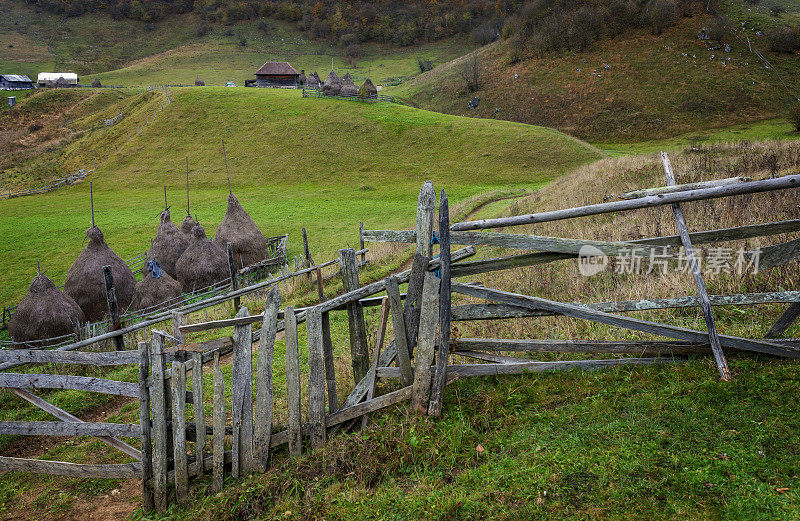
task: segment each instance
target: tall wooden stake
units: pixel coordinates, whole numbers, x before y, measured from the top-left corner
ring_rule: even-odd
[[[189,165],[188,156],[186,156],[186,185],[187,207],[187,215],[191,216],[189,204]]]
[[[91,217],[92,227],[96,226],[95,225],[94,211],[93,202],[93,188],[91,180],[90,182],[90,197]]]
[[[226,153],[225,148],[224,140],[222,140],[222,149],[225,162],[226,169],[226,173],[229,187],[229,193],[232,193],[231,183],[230,179],[229,170]]]
[[[730,373],[716,328],[711,305],[703,278],[693,248],[682,209],[679,203],[673,203],[672,207],[680,237],[688,260],[697,289],[701,308],[707,327],[710,342],[722,380],[726,381],[730,380]],[[671,165],[667,154],[662,151],[661,157],[668,187],[676,184]]]
[[[121,328],[120,318],[119,317],[118,306],[115,289],[115,285],[111,266],[103,266],[102,268],[106,289],[107,302],[112,324],[112,331],[115,331]],[[125,350],[124,340],[122,335],[114,336],[115,345],[117,351],[121,351]]]
[[[227,251],[230,275],[231,277],[232,290],[235,291],[238,289],[238,272],[235,264],[232,245],[229,241],[227,244]],[[238,313],[240,306],[240,297],[234,297],[234,307]]]
[[[446,192],[442,189],[440,197],[439,239],[440,243],[440,274],[439,309],[439,344],[436,356],[436,366],[428,410],[428,414],[437,417],[441,415],[443,398],[449,354],[451,307],[450,240],[449,204]]]

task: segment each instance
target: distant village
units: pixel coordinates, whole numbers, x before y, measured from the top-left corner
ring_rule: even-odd
[[[323,95],[368,98],[376,98],[381,87],[375,85],[368,77],[361,86],[356,85],[348,72],[340,78],[332,69],[324,81],[320,77],[316,71],[307,76],[304,70],[297,71],[289,62],[265,62],[255,73],[255,79],[246,79],[244,87],[281,88],[307,88],[319,90]],[[67,88],[80,86],[78,74],[69,72],[43,72],[38,74],[35,83],[28,75],[14,74],[0,74],[0,90],[27,90],[39,88]],[[99,79],[95,78],[90,87],[103,87]],[[198,76],[195,81],[195,86],[204,86],[205,82]],[[237,86],[232,82],[227,82],[226,86]]]

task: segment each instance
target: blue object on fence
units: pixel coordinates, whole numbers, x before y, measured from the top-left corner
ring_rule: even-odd
[[[431,245],[440,244],[440,240],[438,236],[433,231],[431,241]],[[440,269],[438,268],[434,271],[434,275],[438,278],[441,278],[440,273]],[[437,254],[432,258],[439,258],[441,254]]]
[[[147,262],[147,268],[152,274],[153,278],[161,278],[164,273],[162,268],[158,262],[154,259]]]

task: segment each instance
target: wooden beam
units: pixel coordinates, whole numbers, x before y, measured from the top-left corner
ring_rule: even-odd
[[[0,387],[10,388],[39,389],[67,389],[101,393],[138,398],[139,387],[137,383],[122,382],[91,377],[85,377],[69,375],[39,374],[9,373],[0,373]]]
[[[619,195],[619,199],[633,199],[661,194],[721,186],[751,181],[748,177],[731,177],[729,178],[703,181],[658,187],[635,190],[623,193]]]
[[[0,472],[18,471],[88,479],[111,478],[141,478],[141,463],[137,462],[121,464],[80,464],[57,461],[40,460],[0,456]]]
[[[286,379],[288,414],[289,451],[292,456],[300,456],[302,448],[301,413],[301,396],[297,324],[293,307],[287,307],[285,311],[285,320],[286,328],[285,332],[286,350],[285,360],[286,366]]]
[[[111,322],[111,330],[117,330],[121,329],[121,325],[120,320],[114,280],[111,266],[103,266],[102,270],[105,284],[107,301]],[[117,351],[121,351],[125,350],[124,339],[122,335],[113,337]]]
[[[281,302],[281,297],[278,289],[273,287],[266,298],[264,314],[267,318],[263,321],[259,342],[259,349],[257,357],[256,380],[256,393],[254,415],[254,450],[256,459],[263,473],[268,468],[270,440],[273,420],[274,397],[273,378],[273,365],[274,349],[277,332],[277,315]]]
[[[358,301],[348,302],[348,317],[351,358],[354,380],[358,381],[365,377],[369,370],[369,353],[366,335],[366,326],[362,307]],[[340,258],[340,268],[342,277],[344,292],[351,292],[357,290],[360,286],[356,264],[355,250],[349,248],[339,250]]]
[[[376,343],[373,352],[373,362],[368,373],[367,378],[370,383],[366,399],[367,401],[371,400],[374,396],[377,381],[376,372],[382,348],[384,343],[390,305],[388,297],[384,297],[384,301],[382,306],[376,334]],[[362,421],[362,429],[366,428],[368,421],[368,415],[364,414]]]
[[[613,212],[653,207],[671,204],[748,194],[800,187],[800,175],[794,174],[776,178],[724,186],[679,192],[670,194],[662,194],[630,200],[616,201],[540,213],[508,217],[461,222],[451,226],[451,231],[461,231],[494,228],[554,221]]]
[[[100,423],[40,421],[0,421],[0,435],[35,435],[58,436],[73,436],[138,437],[141,433],[141,427],[137,424]]]
[[[552,301],[538,297],[533,297],[459,283],[453,283],[453,291],[459,293],[475,297],[518,306],[549,311],[562,315],[582,319],[622,328],[699,343],[708,343],[708,333],[674,326],[606,313],[581,306]],[[800,358],[800,352],[777,343],[723,335],[719,335],[722,346],[776,356],[792,358]]]
[[[253,442],[253,429],[252,350],[252,324],[241,326],[236,326],[234,330],[234,349],[232,363],[231,383],[232,405],[232,417],[234,430],[232,447],[233,459],[232,476],[246,475],[254,471]],[[247,307],[241,307],[237,315],[245,318],[249,313]]]
[[[649,341],[583,340],[517,339],[466,338],[460,338],[452,340],[450,346],[457,352],[467,351],[520,352],[575,353],[634,354],[645,357],[652,356],[667,356],[693,354],[707,354],[711,352],[709,343],[698,343],[683,341]]]
[[[141,486],[143,502],[143,509],[145,513],[153,511],[155,507],[155,501],[152,489],[146,485],[153,476],[153,464],[151,424],[150,397],[147,383],[150,369],[149,346],[147,342],[143,341],[138,343],[138,350],[140,358],[139,365],[139,416],[141,436],[141,453],[142,469]]]
[[[306,321],[309,368],[309,383],[308,387],[309,413],[311,428],[311,449],[323,448],[326,442],[325,415],[325,377],[322,332],[322,317],[318,308],[313,308],[308,312]]]
[[[670,363],[671,359],[661,358],[626,358],[624,359],[587,360],[544,362],[533,361],[520,363],[496,364],[452,364],[448,366],[448,374],[454,376],[487,376],[521,374],[531,372],[562,371],[576,369],[593,370],[624,365],[645,365]],[[399,370],[395,367],[379,367],[377,373],[382,378],[399,378]]]
[[[701,310],[708,330],[709,340],[722,380],[729,381],[731,376],[723,350],[717,332],[712,309],[700,267],[695,255],[692,243],[689,237],[688,229],[682,209],[678,202],[671,205],[684,250],[690,266],[697,290]],[[674,186],[676,182],[668,156],[662,150],[661,158],[668,186]]]
[[[139,351],[132,350],[108,352],[93,352],[61,351],[41,349],[5,349],[0,351],[0,362],[31,363],[38,363],[47,364],[51,363],[100,366],[113,366],[139,363]]]
[[[418,341],[418,346],[416,356],[413,389],[413,403],[415,411],[422,416],[427,413],[431,390],[431,378],[432,374],[430,365],[433,361],[437,336],[437,328],[439,320],[439,297],[438,299],[440,280],[431,273],[426,272],[422,294]]]
[[[439,342],[436,354],[436,367],[432,384],[430,401],[428,407],[428,415],[437,417],[441,416],[443,404],[443,397],[446,379],[446,371],[448,364],[451,321],[451,266],[450,251],[451,239],[450,235],[449,204],[446,191],[442,190],[440,196],[439,226],[440,234],[439,240],[440,244],[440,283],[438,304],[439,322]]]
[[[406,333],[406,327],[401,299],[397,279],[393,276],[388,276],[385,281],[386,291],[389,303],[392,318],[394,337],[394,344],[397,351],[398,364],[401,369],[404,385],[410,385],[413,380],[413,372],[411,366],[411,362]],[[378,357],[376,354],[375,360],[377,364]]]
[[[800,302],[793,302],[766,333],[764,338],[778,338],[791,326],[800,315]]]

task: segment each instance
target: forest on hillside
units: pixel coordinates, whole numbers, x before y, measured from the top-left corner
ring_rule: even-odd
[[[707,0],[525,0],[239,0],[232,1],[212,0],[24,0],[29,4],[48,11],[67,16],[78,16],[87,12],[106,12],[115,19],[127,18],[144,22],[156,22],[171,14],[194,12],[201,17],[197,27],[198,37],[211,31],[213,24],[226,24],[270,18],[294,23],[311,37],[335,42],[347,53],[358,54],[360,42],[371,41],[404,46],[433,41],[460,34],[469,34],[476,44],[486,44],[500,37],[516,38],[518,42],[531,43],[545,50],[583,49],[599,38],[612,37],[629,28],[649,27],[658,32],[681,16],[689,16],[702,9],[709,10],[712,4]]]

